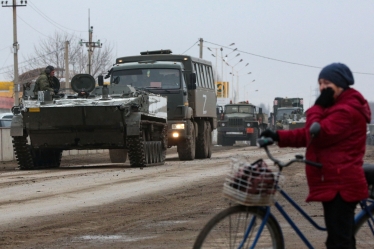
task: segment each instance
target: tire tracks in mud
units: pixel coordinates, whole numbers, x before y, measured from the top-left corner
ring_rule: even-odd
[[[181,185],[202,181],[208,178],[223,175],[227,172],[230,158],[238,156],[243,156],[249,158],[263,156],[264,152],[260,152],[253,147],[232,147],[228,149],[221,149],[217,155],[213,154],[211,159],[188,161],[171,161],[162,166],[148,167],[142,169],[136,168],[102,168],[98,169],[94,167],[77,169],[73,171],[61,169],[53,170],[31,171],[26,173],[22,171],[3,173],[0,178],[0,189],[3,193],[0,197],[0,207],[7,215],[0,215],[0,222],[8,224],[15,219],[26,217],[52,214],[84,207],[101,205],[123,199],[127,199],[169,189],[178,189]],[[173,158],[174,154],[167,156]],[[274,156],[279,152],[275,151]]]

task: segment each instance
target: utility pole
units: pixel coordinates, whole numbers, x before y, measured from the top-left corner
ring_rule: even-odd
[[[65,89],[66,89],[69,84],[70,77],[69,74],[70,76],[69,69],[69,49],[68,51],[69,47],[69,41],[65,41],[65,59],[64,57],[65,61],[65,82],[63,86],[63,87],[60,88]]]
[[[201,58],[202,60],[203,56],[203,38],[201,38],[199,39],[200,45],[200,49],[199,58]]]
[[[27,2],[28,1],[23,1],[21,0],[19,5],[16,4],[16,0],[12,0],[12,5],[8,5],[8,1],[1,1],[2,7],[13,7],[13,43],[14,63],[14,81],[13,79],[14,86],[14,90],[13,88],[14,94],[14,105],[17,106],[19,105],[19,96],[20,86],[18,80],[18,53],[19,45],[17,41],[17,19],[16,8],[19,7],[26,6]],[[25,2],[25,4],[22,3]]]
[[[90,26],[90,15],[89,17],[89,41],[87,42],[83,42],[82,38],[80,42],[79,42],[81,46],[84,44],[88,47],[88,74],[91,74],[92,58],[91,60],[93,52],[95,47],[101,48],[102,46],[102,42],[101,44],[99,39],[97,42],[92,42],[92,40],[93,26]]]

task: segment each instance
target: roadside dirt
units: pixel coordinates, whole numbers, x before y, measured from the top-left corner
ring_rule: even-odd
[[[128,163],[122,164],[110,164],[108,153],[63,157],[61,168],[50,170],[28,171],[16,170],[16,162],[0,162],[0,248],[191,248],[198,233],[208,220],[221,210],[229,206],[229,202],[222,197],[222,185],[229,168],[230,158],[244,155],[251,161],[266,157],[262,149],[236,144],[234,147],[225,147],[215,146],[212,158],[207,160],[179,161],[175,148],[168,149],[166,165],[150,167],[142,169],[130,168]],[[294,165],[284,170],[285,180],[284,187],[293,198],[321,224],[323,223],[320,203],[304,203],[307,189],[303,165]],[[314,243],[316,248],[322,248],[325,237],[324,232],[315,232],[298,214],[292,216],[310,240]],[[282,226],[287,248],[303,248],[302,243],[285,222],[278,217]],[[287,161],[296,154],[304,154],[304,149],[282,149],[275,146],[271,148],[273,155]],[[374,164],[374,146],[368,146],[365,161]]]

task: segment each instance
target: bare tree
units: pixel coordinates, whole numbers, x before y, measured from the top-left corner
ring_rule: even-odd
[[[29,56],[20,65],[19,70],[24,77],[22,77],[22,83],[35,79],[35,75],[37,75],[44,70],[46,66],[51,65],[55,67],[56,71],[56,77],[60,78],[60,79],[65,77],[64,43],[69,40],[69,65],[70,79],[77,74],[88,72],[87,66],[88,64],[88,48],[84,47],[79,44],[80,39],[72,34],[54,32],[56,33],[51,37],[40,41],[38,44],[34,46],[34,54]],[[113,46],[110,44],[103,44],[102,48],[95,48],[92,58],[91,69],[91,73],[94,78],[103,73],[109,70],[112,65],[112,54]],[[9,72],[9,76],[13,77],[13,72]],[[31,71],[33,73],[27,73]]]

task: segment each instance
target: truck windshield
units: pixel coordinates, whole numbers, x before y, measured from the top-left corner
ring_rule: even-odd
[[[226,106],[225,108],[225,112],[226,114],[235,113],[248,113],[253,114],[254,112],[254,107],[250,106]]]
[[[181,85],[181,77],[180,70],[176,69],[130,69],[126,70],[114,71],[111,78],[111,83],[122,85],[130,85],[136,88],[147,88],[170,89],[179,89]]]

